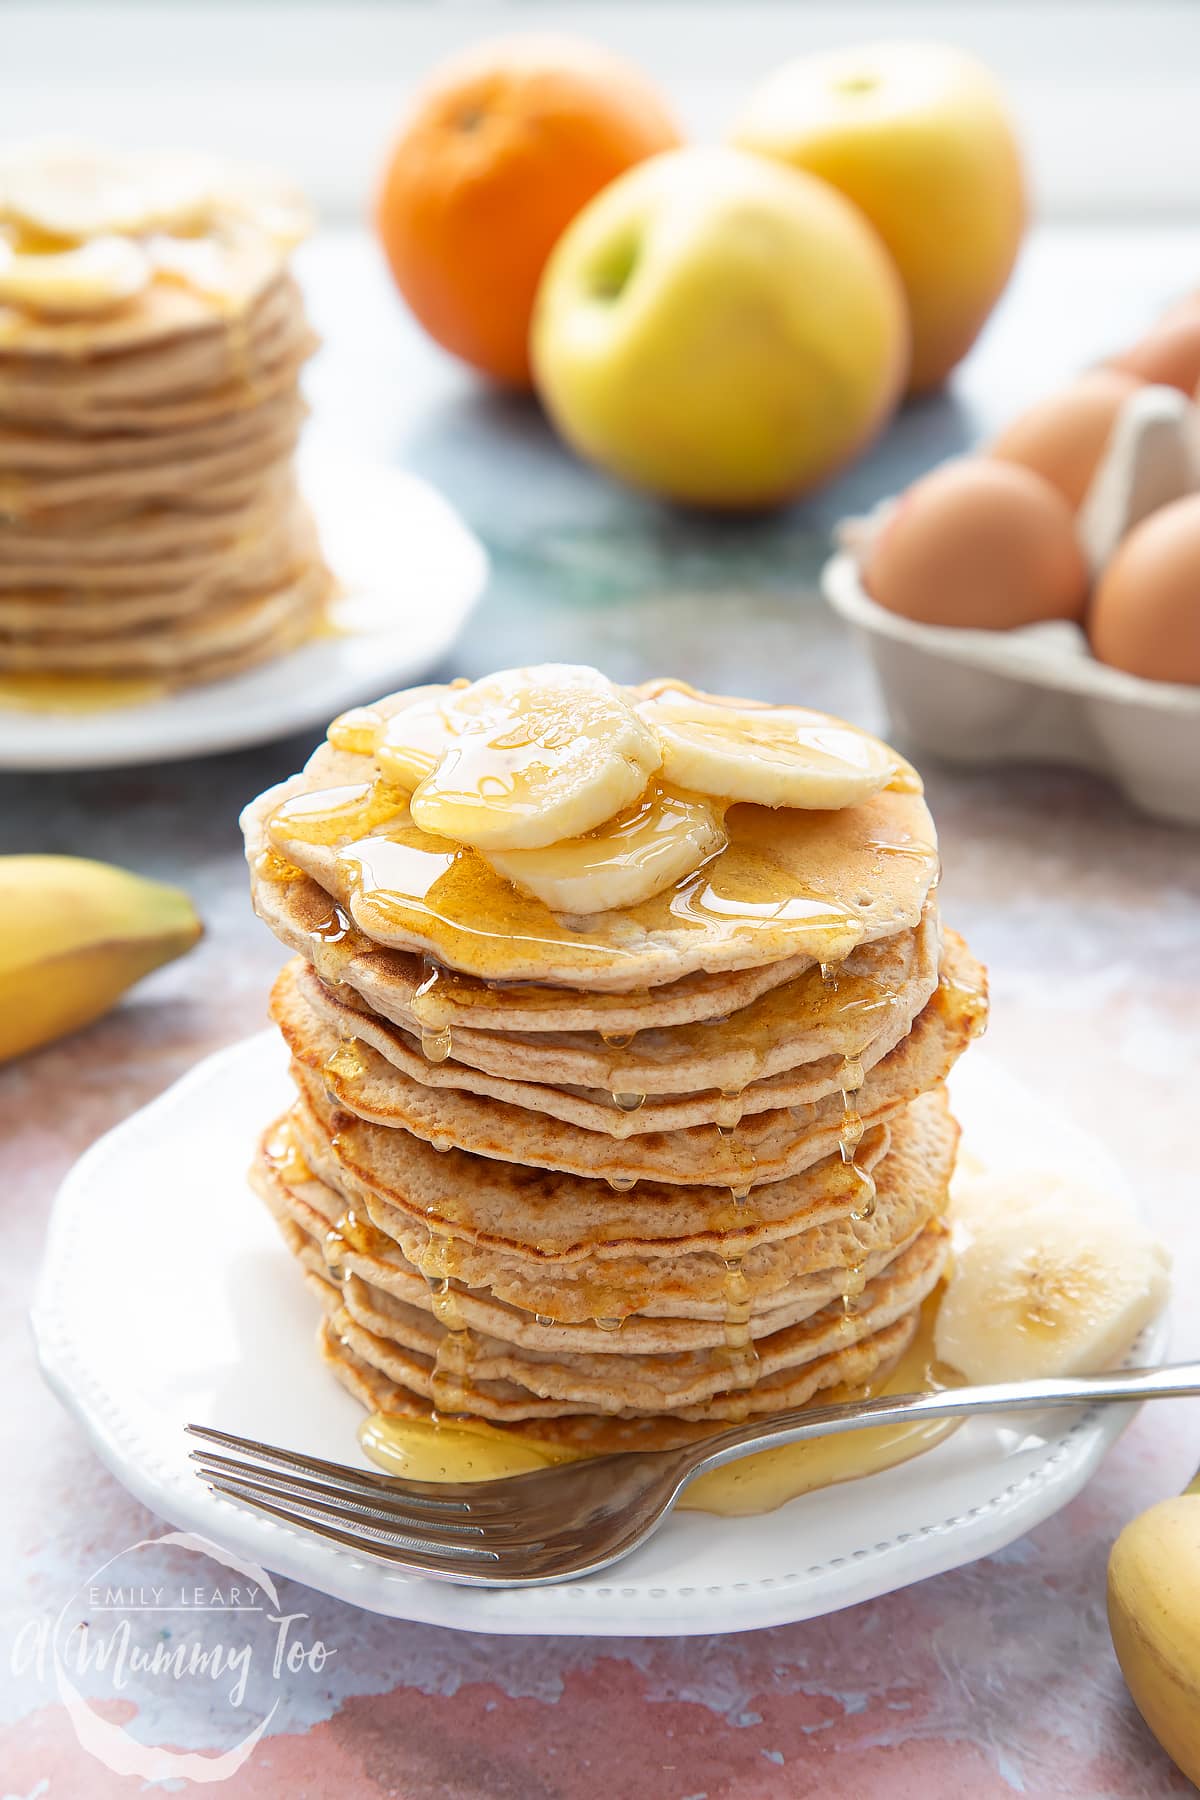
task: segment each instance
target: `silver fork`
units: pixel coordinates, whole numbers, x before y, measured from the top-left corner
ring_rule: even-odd
[[[537,1470],[489,1482],[419,1482],[330,1462],[190,1423],[186,1430],[204,1443],[190,1455],[210,1490],[362,1555],[412,1573],[474,1586],[526,1587],[575,1579],[608,1567],[651,1536],[687,1485],[701,1474],[762,1450],[872,1426],[929,1419],[1097,1403],[1128,1403],[1200,1394],[1200,1362],[1088,1375],[986,1385],[795,1410],[731,1428],[679,1450],[611,1455]]]

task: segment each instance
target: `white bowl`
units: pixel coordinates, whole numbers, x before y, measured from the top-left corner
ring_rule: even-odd
[[[896,734],[948,761],[975,765],[1019,761],[1060,762],[1089,769],[1109,777],[1134,804],[1156,817],[1176,823],[1200,824],[1200,687],[1148,681],[1096,662],[1080,629],[1065,621],[999,631],[933,626],[909,620],[880,607],[864,589],[855,555],[841,550],[825,565],[820,584],[832,608],[857,629],[877,672]]]

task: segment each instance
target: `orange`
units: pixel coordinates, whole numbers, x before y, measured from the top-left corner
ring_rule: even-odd
[[[485,43],[437,69],[421,90],[392,150],[378,201],[378,227],[396,283],[418,319],[440,344],[501,383],[530,386],[528,338],[534,299],[543,266],[562,231],[589,199],[630,166],[681,141],[676,122],[651,84],[637,69],[589,42],[547,35],[518,35]]]

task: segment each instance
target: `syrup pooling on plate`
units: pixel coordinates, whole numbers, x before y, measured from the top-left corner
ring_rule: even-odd
[[[148,704],[167,695],[170,690],[168,684],[152,677],[113,677],[75,673],[36,673],[9,671],[0,674],[0,706],[22,711],[76,714],[110,710]]]
[[[760,1452],[697,1478],[681,1495],[680,1508],[734,1516],[766,1513],[805,1493],[845,1481],[884,1472],[935,1446],[955,1430],[960,1421],[943,1418],[875,1428]],[[367,1457],[383,1471],[416,1481],[483,1481],[585,1459],[582,1452],[527,1431],[504,1430],[475,1419],[435,1423],[376,1412],[363,1421],[358,1440]],[[853,1389],[832,1389],[821,1399],[830,1403],[869,1397],[939,1391],[961,1384],[957,1373],[937,1361],[933,1339],[939,1293],[924,1302],[913,1340],[894,1365],[877,1380]]]

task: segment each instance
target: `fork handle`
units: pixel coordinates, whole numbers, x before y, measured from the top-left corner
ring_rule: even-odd
[[[695,1444],[688,1457],[685,1480],[765,1449],[882,1425],[928,1419],[1100,1403],[1134,1404],[1151,1399],[1200,1395],[1200,1361],[1111,1372],[1093,1376],[1068,1376],[974,1386],[797,1409],[770,1417],[770,1421],[747,1422]]]

